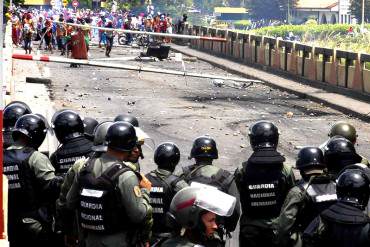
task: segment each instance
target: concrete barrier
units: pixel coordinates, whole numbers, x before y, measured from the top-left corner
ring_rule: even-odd
[[[365,63],[369,63],[370,65],[370,54],[361,54],[360,56],[360,60],[362,71],[362,72],[363,90],[368,93],[370,93],[370,69],[368,69],[365,67]]]
[[[323,72],[324,64],[324,62],[322,61],[317,60],[315,61],[316,65],[316,80],[321,81],[325,81],[325,76]]]
[[[365,92],[370,93],[370,70],[366,69],[364,69],[363,72],[364,84],[364,88]]]
[[[191,41],[191,47],[222,56],[237,60],[243,63],[253,63],[270,67],[276,70],[283,70],[294,76],[299,76],[312,81],[316,81],[328,83],[334,86],[345,87],[363,93],[369,93],[370,84],[368,74],[369,70],[364,68],[364,63],[369,61],[370,54],[360,54],[332,49],[319,47],[314,47],[300,43],[273,38],[250,34],[240,33],[234,30],[229,30],[199,27],[199,26],[188,27],[188,30],[195,35],[200,35],[227,38],[227,42],[207,41]]]

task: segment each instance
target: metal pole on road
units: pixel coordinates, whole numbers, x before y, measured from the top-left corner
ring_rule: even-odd
[[[263,83],[259,80],[247,79],[243,78],[222,76],[207,74],[203,74],[183,71],[163,69],[153,68],[138,66],[129,65],[114,63],[108,63],[93,61],[74,59],[70,59],[62,57],[48,56],[41,56],[18,54],[13,54],[12,57],[13,59],[38,61],[45,62],[50,62],[82,65],[93,66],[119,69],[135,71],[144,72],[148,72],[164,74],[169,74],[173,75],[194,77],[216,79],[238,81],[236,82],[255,83]]]
[[[161,33],[142,31],[126,30],[122,29],[118,29],[101,27],[85,25],[68,23],[54,21],[55,23],[69,25],[67,26],[72,26],[84,28],[88,28],[101,30],[106,31],[115,31],[121,33],[142,34],[150,35],[152,36],[167,37],[183,39],[204,40],[224,42],[228,40],[225,38],[214,37],[200,36],[187,35],[179,34]]]

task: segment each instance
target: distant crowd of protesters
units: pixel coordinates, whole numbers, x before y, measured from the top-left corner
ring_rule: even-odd
[[[62,9],[40,10],[32,8],[27,9],[23,8],[12,8],[6,14],[7,20],[12,22],[12,38],[14,46],[21,46],[25,49],[26,53],[31,53],[33,49],[32,42],[38,41],[38,48],[43,48],[53,53],[57,48],[63,56],[68,50],[68,44],[70,46],[71,34],[76,31],[80,31],[84,33],[86,45],[88,48],[91,39],[97,39],[99,47],[105,46],[112,47],[113,39],[116,32],[96,29],[92,29],[91,26],[119,29],[166,33],[173,33],[175,27],[177,32],[183,32],[183,27],[188,18],[185,14],[175,25],[172,18],[169,14],[154,12],[154,7],[149,4],[146,13],[135,14],[129,11],[107,11],[84,9]],[[132,34],[126,34],[126,44],[130,45],[133,40]],[[81,24],[83,27],[75,27],[67,24]],[[170,42],[170,39],[165,39],[164,42]]]

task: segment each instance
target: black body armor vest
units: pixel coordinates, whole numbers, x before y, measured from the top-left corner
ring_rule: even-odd
[[[297,186],[304,192],[308,199],[304,206],[304,213],[298,216],[297,221],[298,228],[303,232],[306,228],[312,221],[317,216],[326,209],[332,205],[337,202],[336,188],[336,184],[328,177],[317,177],[312,180],[310,184],[306,183],[301,183]]]
[[[29,159],[35,150],[33,148],[25,147],[21,149],[4,150],[3,172],[5,176],[6,175],[9,183],[8,188],[9,193],[8,197],[8,201],[9,221],[10,222],[16,217],[23,217],[25,213],[33,211],[38,208],[38,205],[36,195],[36,191],[38,188],[35,175],[28,163]]]
[[[320,246],[353,247],[363,247],[370,246],[369,230],[370,218],[366,215],[359,209],[355,207],[341,202],[336,203],[324,211],[321,215],[322,220],[325,224],[326,227],[321,238]],[[310,235],[311,231],[310,227],[308,227],[305,232],[305,236],[306,234]]]
[[[128,228],[132,226],[127,215],[120,199],[121,197],[119,188],[117,187],[118,177],[126,171],[133,171],[123,164],[118,163],[113,165],[103,172],[100,177],[95,177],[92,171],[95,163],[95,159],[91,159],[88,163],[81,171],[79,175],[80,193],[80,197],[79,214],[81,227],[87,231],[107,234],[115,233]]]
[[[232,174],[231,173],[223,169],[219,169],[219,171],[211,176],[203,176],[199,170],[206,165],[191,165],[193,166],[186,167],[184,168],[184,172],[185,176],[184,179],[187,183],[191,184],[191,182],[196,182],[213,186],[217,188],[225,193],[229,193],[228,192],[230,185],[234,178]]]
[[[169,210],[170,205],[173,197],[174,197],[175,193],[174,189],[177,183],[181,178],[172,174],[165,178],[159,177],[161,176],[155,172],[157,171],[152,171],[146,175],[147,179],[152,183],[150,194],[150,203],[153,209],[153,225],[152,229],[153,233],[166,233],[172,231],[166,227],[166,214]]]
[[[240,189],[240,198],[244,214],[245,214],[252,218],[262,218],[267,219],[277,217],[279,214],[283,203],[288,192],[286,176],[283,172],[283,163],[286,159],[276,151],[262,150],[260,151],[254,152],[248,161],[243,163],[243,176],[241,179],[239,187]]]
[[[90,157],[92,153],[92,142],[84,137],[81,136],[68,141],[55,151],[55,152],[52,156],[51,160],[54,167],[55,167],[55,171],[56,175],[65,175],[69,169],[77,160]]]

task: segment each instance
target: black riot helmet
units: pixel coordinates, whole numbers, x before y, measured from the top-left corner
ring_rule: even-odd
[[[279,137],[279,133],[278,129],[272,122],[266,121],[259,121],[251,126],[249,129],[249,133],[250,143],[254,151],[265,148],[272,148],[276,149],[278,144]]]
[[[205,158],[214,159],[218,159],[218,151],[217,146],[215,140],[207,136],[200,136],[194,140],[189,159],[196,158],[194,159]]]
[[[353,164],[360,163],[362,159],[356,152],[355,148],[352,142],[345,138],[340,136],[335,136],[329,140],[324,149],[324,159],[330,173],[336,174],[340,171],[345,167]]]
[[[18,119],[14,127],[12,134],[14,141],[16,141],[22,136],[24,136],[28,138],[30,145],[36,149],[40,147],[46,136],[47,130],[45,121],[39,116],[34,114],[26,114]]]
[[[84,125],[82,120],[80,116],[75,112],[71,110],[63,110],[55,116],[55,118],[53,122],[53,127],[55,134],[57,138],[60,143],[64,143],[68,140],[77,137],[82,136],[84,133]]]
[[[115,123],[111,125],[108,129],[106,137],[106,140],[108,148],[110,148],[114,150],[128,152],[132,151],[137,145],[137,138],[135,129],[133,125],[127,122],[115,122]]]
[[[29,112],[32,112],[30,107],[29,106],[29,105],[22,101],[14,101],[10,102],[10,103],[6,105],[4,109],[9,106],[16,104],[24,106]]]
[[[175,144],[171,142],[167,142],[160,144],[156,149],[154,155],[154,160],[158,167],[159,168],[173,172],[180,159],[180,153],[179,149],[176,144]]]
[[[92,150],[96,152],[105,152],[107,149],[106,141],[105,141],[108,129],[114,122],[112,121],[105,121],[107,122],[103,122],[97,125],[94,130],[94,137]]]
[[[370,183],[364,172],[359,169],[351,169],[343,172],[339,177],[336,186],[337,195],[339,200],[343,202],[352,204],[357,207],[363,210],[367,205],[369,198],[370,189],[369,187]]]
[[[139,122],[137,118],[131,115],[127,114],[119,114],[121,115],[117,115],[114,119],[114,122],[123,121],[123,122],[127,122],[131,124],[135,127],[139,127]]]
[[[92,141],[93,141],[94,137],[94,131],[95,127],[99,124],[97,120],[93,118],[89,117],[85,117],[83,120],[84,128],[84,133],[85,137]]]
[[[316,147],[304,147],[299,151],[296,163],[296,168],[302,171],[313,170],[315,169],[322,170],[326,168],[326,166],[324,163],[324,158],[323,153],[321,149]]]
[[[355,164],[349,165],[343,168],[339,173],[339,175],[348,170],[358,169],[362,171],[367,177],[370,182],[370,168],[366,165],[362,163],[357,163]]]
[[[4,130],[11,130],[14,126],[16,122],[21,116],[32,113],[30,108],[29,107],[29,106],[22,102],[18,101],[15,101],[10,103],[4,108],[3,115],[3,124]]]
[[[349,140],[350,142],[355,143],[357,138],[357,135],[356,130],[354,126],[346,122],[341,121],[336,123],[335,123],[331,128],[328,135],[330,136],[328,137],[341,136]]]
[[[53,115],[51,119],[51,123],[53,123],[58,115],[63,112],[65,111],[69,111],[69,109],[60,109],[62,110],[57,110]]]

